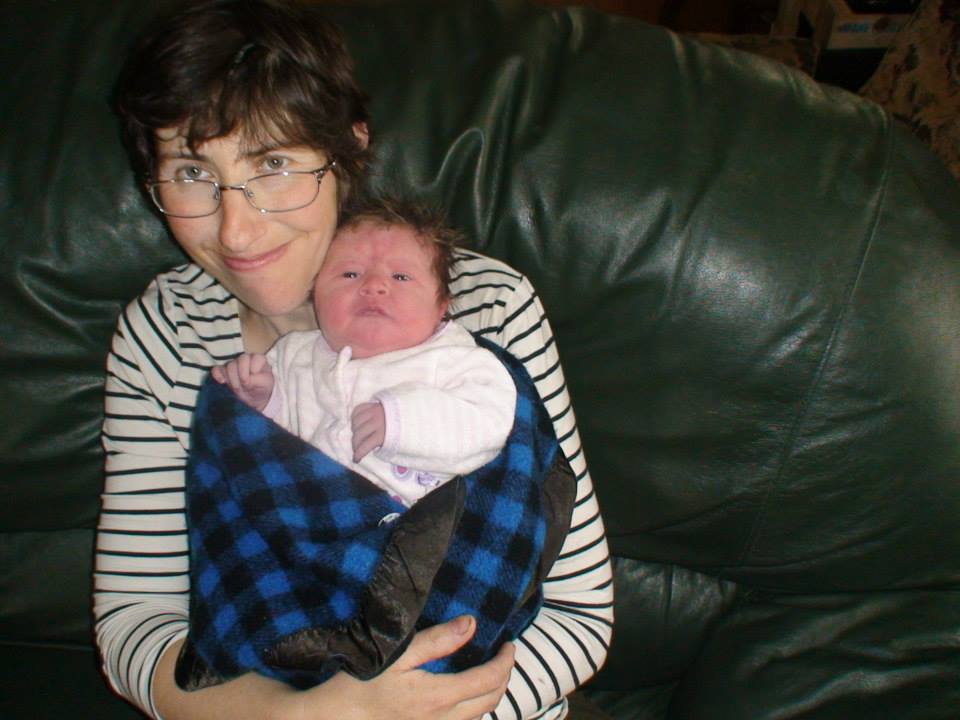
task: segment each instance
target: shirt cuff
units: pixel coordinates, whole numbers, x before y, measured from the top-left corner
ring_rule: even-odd
[[[274,382],[271,394],[266,405],[262,410],[262,414],[268,418],[275,421],[282,413],[284,408],[283,395],[278,391],[279,382]]]
[[[401,431],[400,409],[398,400],[388,389],[374,395],[373,400],[379,402],[383,408],[385,419],[384,438],[383,443],[379,449],[375,450],[377,457],[387,461],[398,452],[400,447]]]

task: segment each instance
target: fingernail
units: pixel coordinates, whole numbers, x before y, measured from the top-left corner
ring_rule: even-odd
[[[465,634],[469,631],[472,624],[472,616],[461,616],[454,621],[453,628],[455,633],[459,635]]]

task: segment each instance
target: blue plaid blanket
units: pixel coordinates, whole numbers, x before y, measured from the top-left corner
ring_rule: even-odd
[[[573,478],[533,384],[520,362],[494,344],[478,339],[502,360],[516,382],[518,392],[514,425],[504,447],[495,459],[473,473],[452,479],[408,510],[380,489],[245,405],[225,386],[208,379],[198,395],[187,474],[187,506],[191,567],[190,631],[177,665],[177,682],[186,689],[205,687],[252,670],[303,688],[316,685],[342,669],[363,679],[375,676],[397,658],[417,630],[469,613],[477,619],[477,630],[470,643],[453,655],[423,667],[436,672],[456,671],[485,661],[530,623],[543,601],[539,586],[551,562],[560,543],[547,537],[567,530],[573,498]]]

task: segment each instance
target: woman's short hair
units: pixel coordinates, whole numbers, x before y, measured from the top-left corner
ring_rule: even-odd
[[[190,6],[153,24],[133,48],[122,71],[115,91],[115,104],[135,170],[144,175],[152,175],[156,162],[155,131],[165,128],[180,128],[189,147],[237,132],[254,147],[275,144],[301,145],[324,151],[337,162],[335,171],[347,187],[363,187],[371,154],[355,133],[355,125],[368,122],[367,98],[355,81],[353,63],[340,30],[312,7],[265,0],[210,0]]]

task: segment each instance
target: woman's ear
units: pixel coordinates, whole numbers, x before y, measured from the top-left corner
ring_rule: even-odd
[[[358,122],[353,124],[353,131],[360,143],[362,148],[365,149],[369,146],[369,134],[368,127],[366,122]]]

